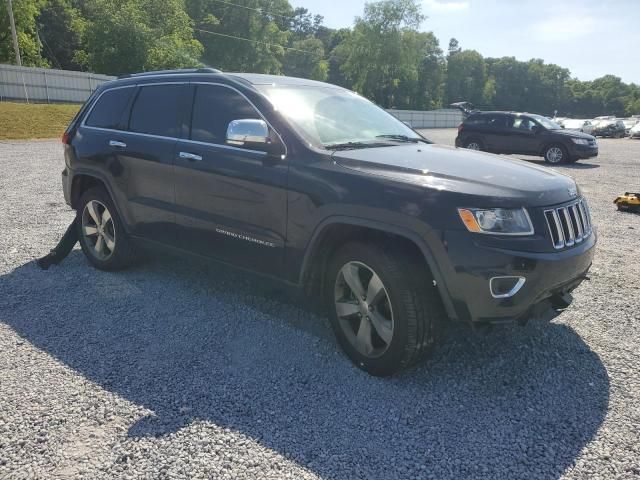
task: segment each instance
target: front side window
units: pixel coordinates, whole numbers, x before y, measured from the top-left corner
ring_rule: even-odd
[[[563,128],[557,123],[553,121],[546,117],[540,115],[536,115],[532,118],[545,128],[545,129],[550,130],[559,130]]]
[[[182,94],[185,87],[178,84],[174,85],[168,84],[166,85],[153,85],[141,87],[132,108],[129,125],[129,130],[133,132],[176,138],[180,137],[181,127],[180,119]]]
[[[536,124],[532,119],[525,117],[517,117],[514,121],[513,128],[522,131],[532,131]]]
[[[422,139],[414,131],[393,116],[366,99],[352,92],[338,88],[326,87],[281,85],[255,85],[304,139],[314,146],[329,148],[336,145],[350,143],[380,142],[395,137],[407,137],[413,139]]]
[[[92,109],[86,121],[86,125],[94,127],[113,129],[123,129],[123,113],[129,102],[131,95],[135,89],[132,87],[117,88],[106,91],[101,95]]]
[[[197,85],[193,108],[190,137],[192,140],[216,144],[225,144],[227,128],[231,121],[243,119],[260,119],[261,117],[252,105],[240,94],[233,89],[217,85],[202,85]]]

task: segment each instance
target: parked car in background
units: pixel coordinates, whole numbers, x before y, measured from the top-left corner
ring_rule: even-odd
[[[563,129],[560,125],[543,116],[533,114],[496,111],[482,112],[469,110],[468,107],[455,104],[468,116],[458,128],[458,135],[454,144],[458,147],[504,154],[519,154],[541,156],[549,163],[554,164],[574,162],[580,159],[592,158],[598,155],[598,147],[595,137],[581,132]]]
[[[568,130],[573,130],[585,133],[592,135],[593,128],[594,128],[592,123],[590,120],[580,119],[565,119],[562,123],[563,127]]]
[[[595,120],[615,120],[616,118],[616,116],[613,116],[609,115],[607,116],[601,116],[595,117],[594,121]]]
[[[632,138],[640,138],[640,122],[630,129],[629,137]]]
[[[622,119],[622,121],[625,127],[625,135],[628,136],[630,135],[630,131],[634,126],[640,122],[640,119],[636,118],[625,118],[627,119]]]
[[[592,132],[593,136],[597,136],[615,138],[623,138],[625,135],[625,126],[622,120],[616,119],[603,119],[597,121]]]

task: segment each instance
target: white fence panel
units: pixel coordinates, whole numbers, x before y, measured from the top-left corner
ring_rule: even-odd
[[[455,128],[463,121],[463,115],[458,109],[445,109],[430,111],[424,111],[402,110],[390,109],[392,110],[386,110],[400,120],[409,124],[413,128]]]
[[[116,77],[91,73],[28,67],[20,67],[12,65],[0,65],[0,100],[11,100],[56,103],[83,103],[99,85]]]

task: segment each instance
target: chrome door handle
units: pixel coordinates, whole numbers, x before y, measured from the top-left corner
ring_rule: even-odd
[[[200,161],[202,160],[202,156],[195,154],[187,152],[179,152],[179,157],[183,159],[187,159],[196,161]]]
[[[125,148],[127,146],[126,143],[114,140],[110,140],[109,142],[109,146],[121,148]]]

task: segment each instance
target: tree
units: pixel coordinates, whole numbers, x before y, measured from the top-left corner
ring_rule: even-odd
[[[450,57],[461,51],[461,48],[457,39],[453,38],[451,38],[449,42],[448,51],[448,57]]]
[[[48,62],[42,57],[41,52],[42,46],[38,38],[37,18],[46,0],[13,0],[13,10],[22,64],[26,66],[44,67],[48,66]],[[9,18],[5,2],[3,0],[0,10],[0,63],[15,63],[15,54],[11,36]]]
[[[242,3],[248,8],[242,8],[213,0],[187,0],[187,8],[198,29],[196,36],[204,46],[203,60],[205,64],[231,71],[248,71],[260,73],[277,74],[282,73],[282,65],[285,54],[285,48],[288,44],[291,33],[289,29],[293,16],[293,10],[287,0],[248,0]]]
[[[88,24],[83,37],[83,50],[75,55],[74,59],[93,71],[116,75],[132,72],[158,69],[187,67],[200,65],[202,45],[192,37],[193,31],[190,20],[184,9],[181,0],[94,0],[85,4]]]
[[[75,53],[82,48],[81,37],[84,30],[85,22],[79,10],[72,5],[71,0],[48,0],[40,12],[37,21],[39,28],[40,39],[43,45],[42,55],[52,66],[62,69],[77,70],[81,69],[81,65],[74,60]]]
[[[308,38],[293,42],[292,48],[286,51],[284,61],[284,73],[287,75],[324,81],[328,78],[328,63],[324,58],[324,47],[322,42],[318,38],[308,37]]]
[[[481,105],[485,103],[484,94],[484,90],[486,79],[486,73],[484,60],[482,56],[474,50],[463,50],[449,57],[447,65],[447,82],[446,86],[447,98],[447,102],[450,103],[461,101],[467,101],[477,105]]]
[[[341,70],[356,90],[384,107],[405,108],[409,106],[407,92],[413,90],[419,79],[420,52],[415,49],[417,29],[425,18],[422,14],[418,0],[385,0],[374,3],[366,3],[363,17],[358,17],[352,34],[341,47],[340,53],[345,59]]]

